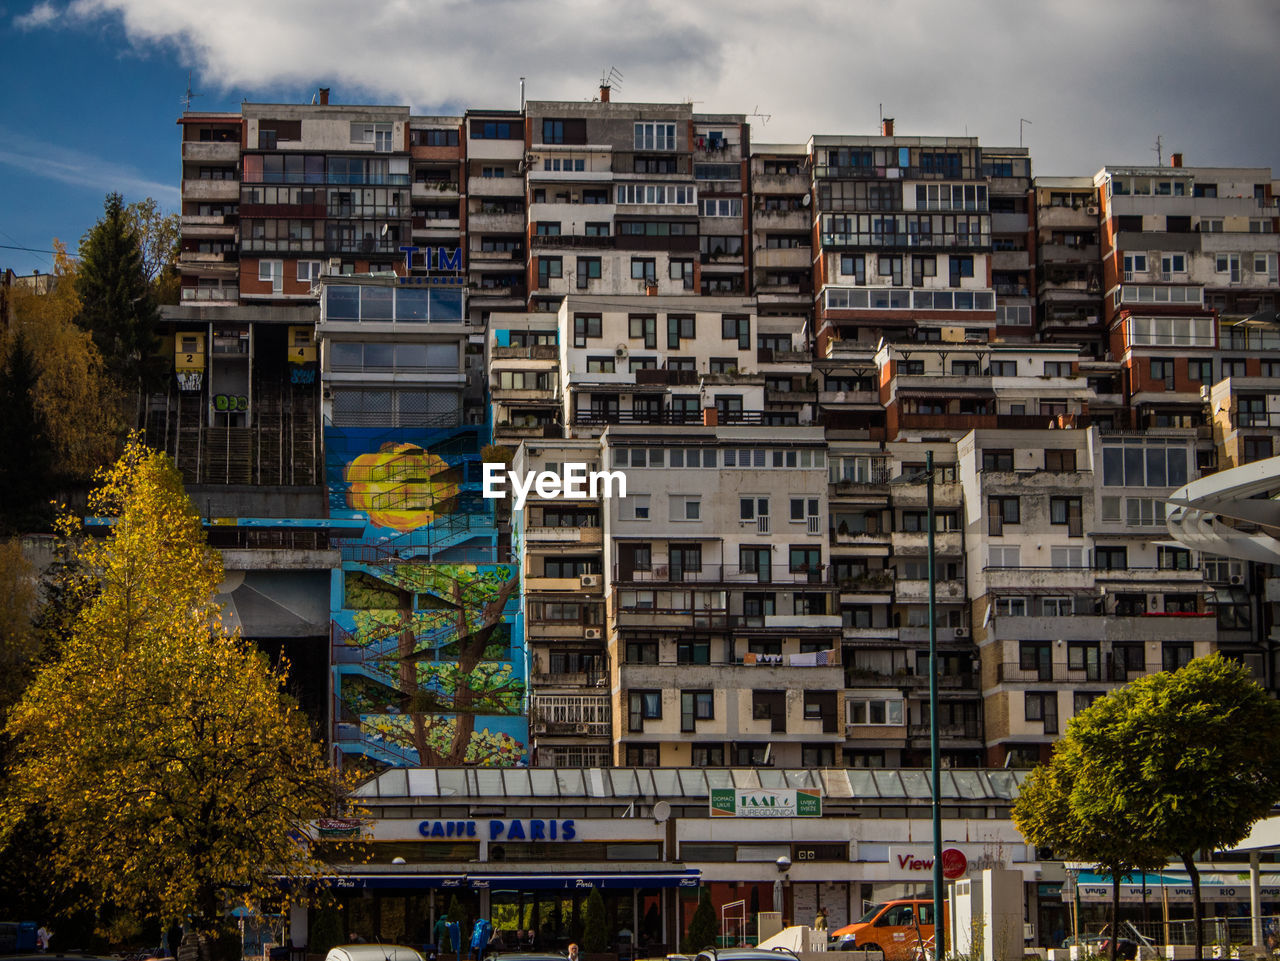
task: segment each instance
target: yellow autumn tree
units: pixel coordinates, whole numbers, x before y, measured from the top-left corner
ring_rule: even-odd
[[[4,720],[10,706],[17,701],[33,671],[39,655],[40,644],[32,622],[36,604],[36,591],[32,569],[23,557],[20,542],[16,539],[0,541],[0,723]]]
[[[276,878],[309,878],[325,873],[304,842],[307,822],[335,811],[337,780],[301,711],[283,692],[285,677],[256,647],[223,628],[214,596],[223,574],[219,555],[207,546],[200,522],[170,459],[131,440],[119,462],[99,475],[100,486],[90,495],[90,514],[114,519],[107,537],[79,539],[74,554],[95,579],[82,585],[82,604],[59,660],[39,672],[10,717],[6,732],[15,740],[15,755],[0,812],[0,842],[30,815],[49,825],[54,873],[68,886],[89,889],[94,909],[108,904],[167,922],[185,919],[200,933],[216,932],[229,902],[282,895]],[[64,521],[64,534],[75,537],[74,525]]]
[[[19,334],[32,352],[38,373],[34,402],[46,422],[56,477],[86,480],[115,456],[123,432],[122,395],[106,375],[102,359],[89,334],[74,323],[81,306],[76,289],[76,268],[60,242],[54,239],[55,259],[54,278],[47,294],[20,287],[13,293],[13,323],[0,341],[0,357],[6,357]]]

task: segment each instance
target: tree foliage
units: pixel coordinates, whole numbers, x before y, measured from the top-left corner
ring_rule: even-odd
[[[141,257],[143,274],[154,287],[163,283],[166,273],[176,273],[181,237],[181,223],[178,213],[163,214],[156,200],[149,198],[131,203],[124,208],[126,222],[136,237]],[[157,296],[157,303],[168,303]]]
[[[0,840],[30,815],[44,820],[53,839],[51,865],[65,885],[84,885],[94,908],[107,904],[164,921],[189,918],[199,931],[214,930],[227,899],[279,893],[272,876],[306,877],[323,870],[299,839],[306,822],[331,811],[335,781],[301,712],[281,692],[285,678],[258,650],[221,626],[213,596],[222,576],[220,557],[206,546],[200,521],[170,460],[133,442],[90,497],[90,513],[116,518],[107,538],[80,540],[74,554],[91,577],[71,581],[81,603],[60,658],[38,674],[10,716],[6,732],[16,740],[15,759],[0,814]]]
[[[584,906],[582,945],[584,951],[590,953],[600,953],[606,951],[610,940],[603,897],[598,888],[593,888],[587,898]]]
[[[119,391],[105,373],[103,361],[90,335],[75,325],[81,307],[77,287],[77,269],[60,242],[55,239],[55,279],[48,293],[16,289],[13,298],[13,323],[0,340],[0,352],[7,360],[19,340],[30,350],[37,377],[32,403],[47,433],[51,470],[59,483],[87,482],[97,469],[112,461],[117,452],[121,431]]]
[[[40,653],[39,639],[32,621],[36,606],[36,597],[33,571],[23,557],[19,540],[12,539],[0,542],[0,724],[4,721],[11,706],[19,700],[26,685],[32,676]]]
[[[0,370],[0,533],[19,533],[46,529],[51,518],[49,494],[52,488],[52,450],[43,413],[38,405],[39,373],[34,356],[22,331],[18,330],[11,337],[5,360]]]
[[[103,217],[89,230],[81,242],[78,287],[81,305],[77,320],[80,327],[90,333],[113,379],[127,390],[136,390],[152,367],[152,357],[158,345],[156,330],[159,317],[138,238],[119,194],[113,193],[106,197]]]
[[[695,953],[709,947],[715,947],[718,931],[718,927],[709,888],[704,886],[700,889],[699,902],[691,918],[688,930],[682,950],[687,953]]]

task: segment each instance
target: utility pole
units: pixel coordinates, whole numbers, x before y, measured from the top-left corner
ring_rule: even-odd
[[[1163,166],[1162,155],[1162,140],[1161,135],[1158,134],[1156,138],[1155,144],[1152,149],[1157,155],[1157,166]]]

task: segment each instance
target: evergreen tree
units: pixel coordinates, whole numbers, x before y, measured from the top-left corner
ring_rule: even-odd
[[[709,888],[705,886],[700,889],[699,902],[690,922],[683,949],[687,953],[696,953],[706,948],[716,946],[718,927]]]
[[[586,900],[583,921],[583,950],[588,953],[600,953],[606,950],[609,942],[604,901],[599,889],[593,888]]]
[[[111,193],[106,198],[103,217],[90,229],[80,244],[81,260],[77,284],[81,307],[76,323],[91,334],[110,374],[122,387],[131,391],[139,389],[153,367],[152,358],[158,343],[155,332],[159,317],[151,284],[147,276],[137,234],[119,193]]]
[[[52,452],[46,422],[36,403],[38,392],[39,371],[33,354],[24,336],[19,331],[12,339],[7,359],[0,373],[0,533],[20,533],[47,528],[52,517],[48,501],[52,485]]]

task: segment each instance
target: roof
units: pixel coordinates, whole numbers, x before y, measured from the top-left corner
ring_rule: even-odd
[[[396,768],[385,771],[360,785],[355,794],[365,799],[450,798],[462,803],[469,799],[563,798],[707,800],[711,788],[770,789],[819,789],[826,798],[856,800],[927,800],[931,795],[929,771],[918,769],[633,768],[462,768]],[[954,801],[1013,801],[1027,771],[970,769],[941,772],[942,798]]]

